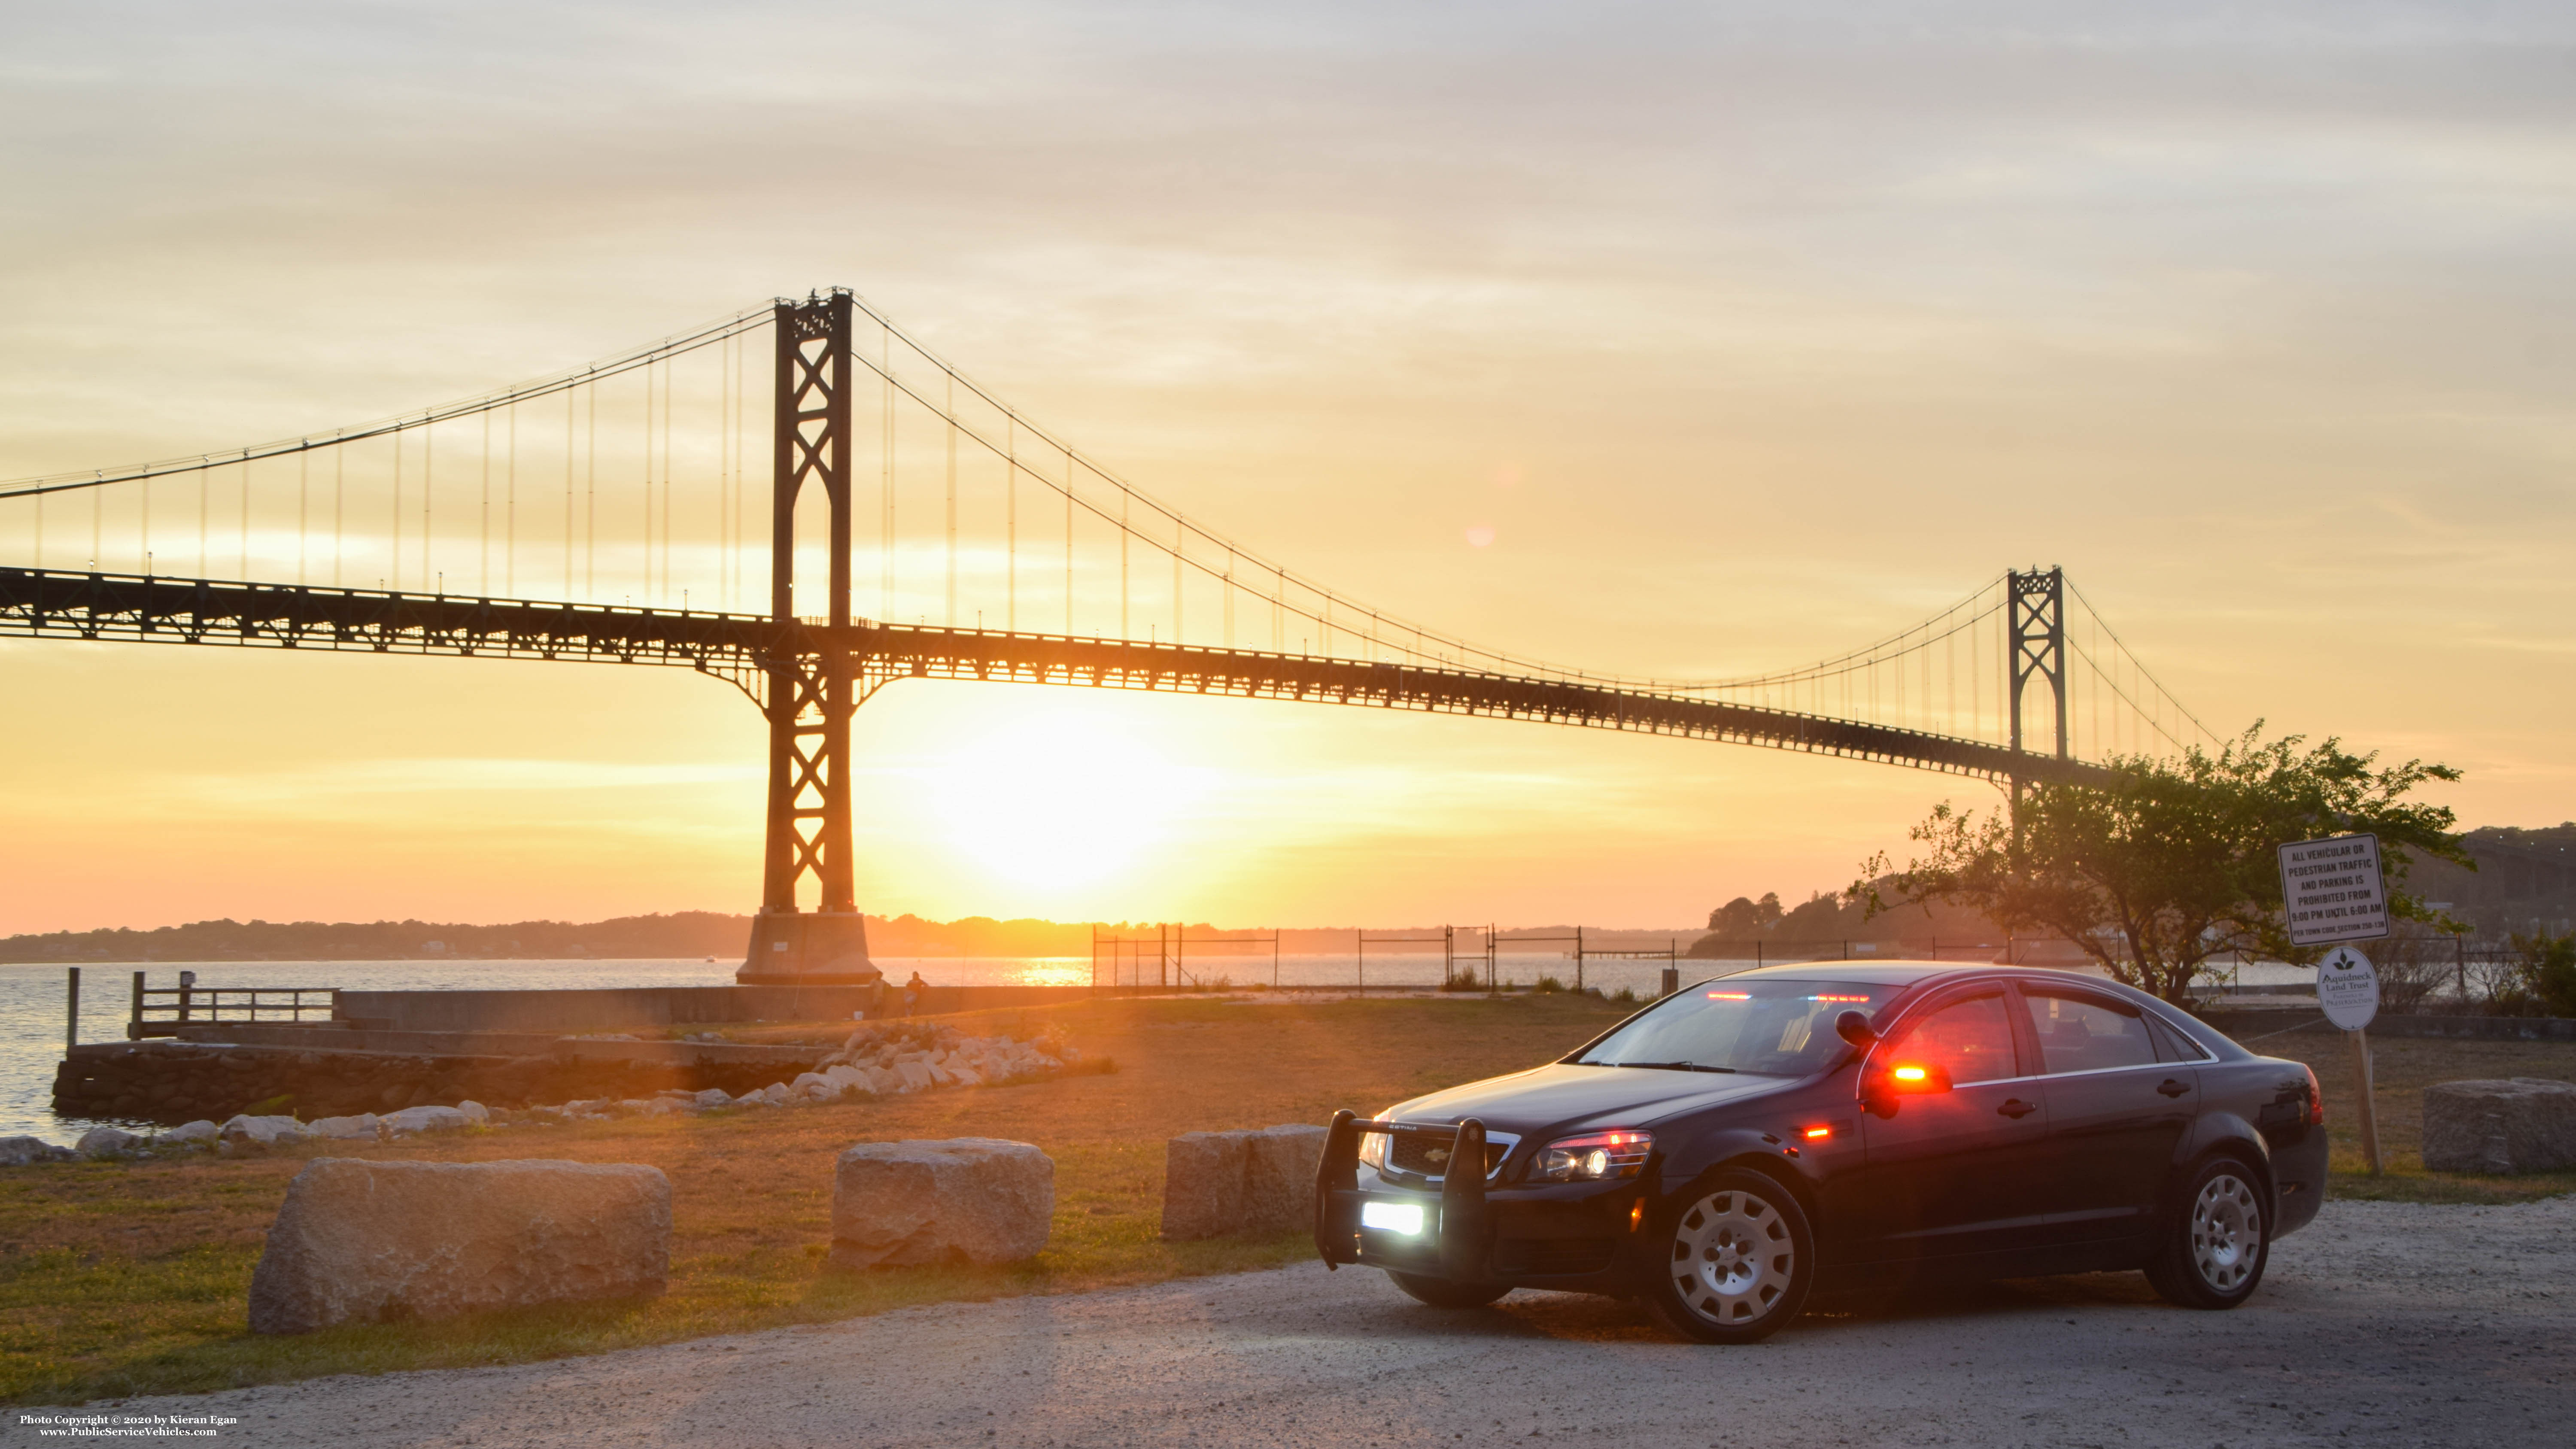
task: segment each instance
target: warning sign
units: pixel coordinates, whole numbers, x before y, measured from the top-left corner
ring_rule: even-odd
[[[2390,934],[2378,839],[2372,834],[2356,834],[2285,844],[2277,850],[2284,892],[2284,913],[2293,944],[2302,946],[2381,938]]]

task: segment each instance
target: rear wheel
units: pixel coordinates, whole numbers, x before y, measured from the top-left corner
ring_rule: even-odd
[[[2218,1158],[2202,1165],[2185,1180],[2156,1256],[2146,1270],[2151,1284],[2163,1298],[2180,1306],[2216,1310],[2231,1309],[2246,1301],[2258,1287],[2268,1259],[2269,1217],[2260,1177],[2254,1170],[2234,1158]]]
[[[1468,1309],[1484,1307],[1510,1292],[1510,1285],[1495,1283],[1465,1283],[1433,1277],[1390,1271],[1386,1274],[1402,1292],[1427,1305],[1447,1309]]]
[[[1712,1173],[1670,1200],[1661,1218],[1664,1245],[1649,1278],[1645,1301],[1667,1325],[1685,1336],[1711,1343],[1748,1343],[1767,1337],[1798,1315],[1813,1282],[1815,1254],[1811,1229],[1795,1196],[1770,1176],[1743,1168]]]

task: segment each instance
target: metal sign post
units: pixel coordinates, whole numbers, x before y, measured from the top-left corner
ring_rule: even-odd
[[[2361,952],[2349,946],[2339,946],[2328,953],[2318,966],[2317,991],[2320,1004],[2330,1022],[2345,1031],[2353,1051],[2356,1075],[2360,1091],[2360,1119],[2363,1147],[2372,1175],[2382,1172],[2373,1090],[2374,1074],[2365,1031],[2378,1010],[2379,992],[2372,963]]]
[[[2321,945],[2387,937],[2389,925],[2385,885],[2376,835],[2355,834],[2281,845],[2278,852],[2284,895],[2284,917],[2294,946]],[[2363,1147],[2371,1174],[2382,1173],[2373,1088],[2373,1072],[2366,1031],[2379,1006],[2379,990],[2372,964],[2360,951],[2338,943],[2318,965],[2317,1000],[2330,1022],[2345,1031],[2353,1052]]]

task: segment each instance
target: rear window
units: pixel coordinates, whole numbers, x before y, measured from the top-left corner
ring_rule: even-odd
[[[1771,979],[1737,982],[1721,979],[1687,989],[1653,1007],[1588,1049],[1576,1062],[1585,1065],[1795,1076],[1823,1070],[1844,1047],[1832,1024],[1841,1011],[1854,1010],[1870,1017],[1900,989],[1890,986]]]
[[[2157,1051],[2142,1014],[2132,1006],[2110,1004],[2097,998],[2025,986],[2023,994],[2043,1056],[2043,1070],[2049,1074],[2067,1074],[2148,1065],[2157,1061]]]

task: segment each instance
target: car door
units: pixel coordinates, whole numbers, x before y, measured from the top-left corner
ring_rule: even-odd
[[[1949,1090],[1896,1094],[1872,1093],[1860,1121],[1864,1152],[1861,1230],[1850,1256],[1855,1261],[1934,1259],[2020,1247],[2044,1220],[2040,1172],[2048,1120],[2040,1093],[2021,1063],[2011,1013],[2017,1008],[2002,982],[1956,991],[1911,1014],[1872,1050],[1863,1071],[1864,1087],[1898,1069],[1936,1069],[1948,1076]]]
[[[2148,1234],[2177,1149],[2199,1108],[2199,1072],[2160,1046],[2141,1009],[2112,995],[2077,986],[2024,981],[2016,989],[2036,1052],[2047,1109],[2051,1237],[2062,1242],[2095,1242]]]

